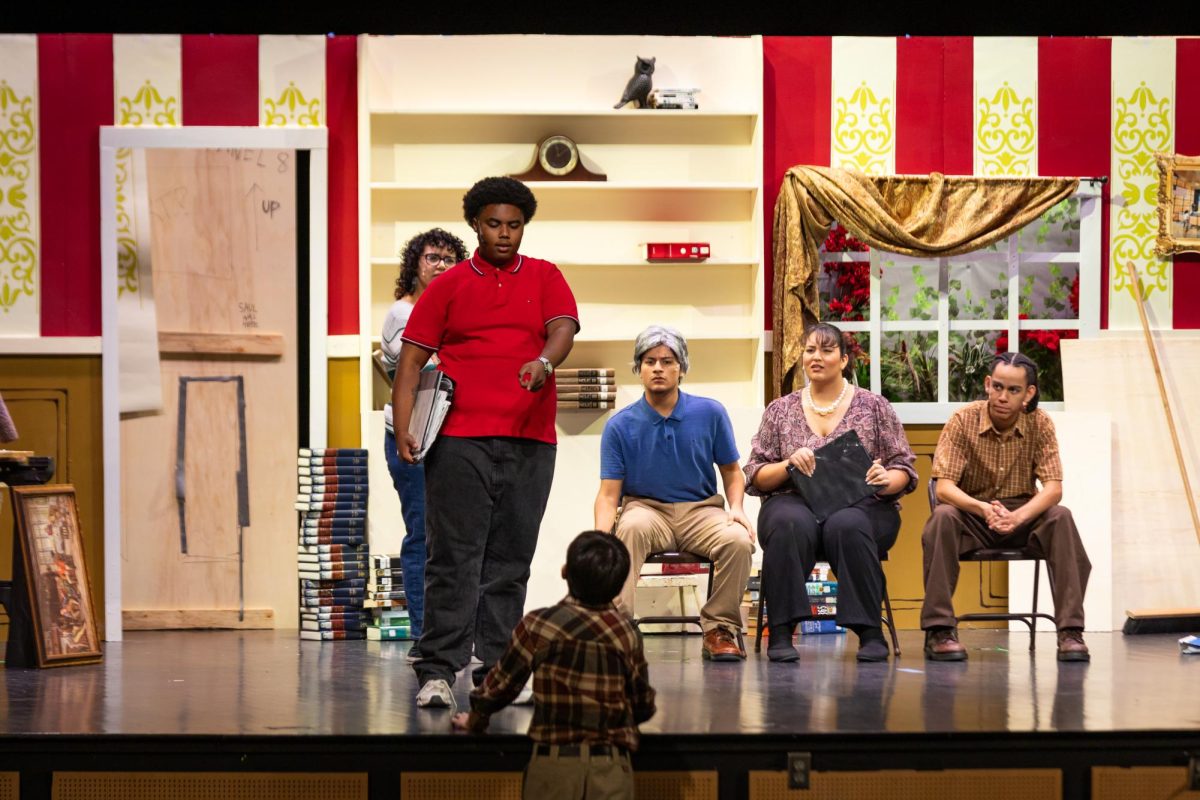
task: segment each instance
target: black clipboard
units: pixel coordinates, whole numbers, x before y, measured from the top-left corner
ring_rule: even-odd
[[[862,444],[855,430],[851,429],[814,451],[817,466],[811,478],[789,464],[787,470],[793,486],[813,512],[820,523],[838,510],[848,507],[869,496],[876,494],[881,488],[867,483],[865,477],[873,461]]]

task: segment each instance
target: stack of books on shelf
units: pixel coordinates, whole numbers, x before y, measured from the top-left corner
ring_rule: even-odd
[[[799,632],[803,634],[817,634],[844,633],[845,629],[833,622],[837,611],[837,584],[827,563],[819,562],[814,568],[805,584],[813,619],[800,621]]]
[[[366,632],[366,638],[370,640],[402,640],[411,638],[410,621],[403,587],[401,557],[397,555],[371,555],[369,561],[370,565],[365,605],[372,614],[371,623]]]
[[[367,453],[365,449],[303,449],[298,456],[298,494],[295,507],[299,513],[298,556],[300,591],[301,638],[320,640],[365,639],[371,615],[364,607],[367,567],[366,523],[368,494]]]
[[[614,368],[579,368],[577,369],[560,369],[555,372],[558,409],[607,409],[615,407],[616,391]]]

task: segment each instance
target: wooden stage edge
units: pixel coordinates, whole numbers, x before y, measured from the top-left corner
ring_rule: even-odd
[[[910,793],[875,794],[868,777],[896,789],[942,774],[944,789],[910,796],[965,796],[985,800],[994,794],[957,789],[952,773],[1003,769],[1015,780],[1021,772],[1052,771],[1050,796],[1068,798],[1160,796],[1156,794],[1104,794],[1096,775],[1132,776],[1137,770],[1156,770],[1181,790],[1189,753],[1200,753],[1200,657],[1180,655],[1176,636],[1088,635],[1091,664],[1060,664],[1054,659],[1054,633],[1038,633],[1036,652],[1027,652],[1027,633],[964,629],[970,660],[959,664],[933,664],[922,659],[920,632],[901,631],[904,657],[884,664],[857,665],[853,636],[802,637],[799,665],[774,664],[752,653],[746,663],[712,664],[701,661],[697,636],[649,636],[646,647],[660,712],[645,726],[634,769],[669,786],[668,773],[706,773],[712,781],[683,781],[697,791],[644,792],[647,797],[909,797]],[[447,785],[487,772],[508,774],[488,796],[507,797],[529,756],[529,707],[501,711],[484,737],[451,734],[448,712],[415,709],[416,682],[403,643],[302,641],[284,631],[137,631],[107,648],[102,664],[55,670],[4,670],[0,691],[0,773],[20,773],[21,800],[54,797],[55,776],[119,773],[242,774],[248,781],[273,772],[366,776],[364,799],[400,798],[402,781],[419,774],[445,773]],[[780,781],[793,753],[811,760],[814,790],[863,776],[864,783],[847,794],[789,793]],[[470,683],[464,672],[453,689],[460,707],[466,704]]]

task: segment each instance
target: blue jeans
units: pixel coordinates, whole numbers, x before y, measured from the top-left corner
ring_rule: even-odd
[[[402,579],[410,617],[411,637],[415,640],[421,636],[423,627],[425,567],[426,561],[425,499],[425,472],[423,464],[408,464],[399,457],[394,435],[385,432],[384,453],[395,489],[399,497],[406,529],[401,548]]]

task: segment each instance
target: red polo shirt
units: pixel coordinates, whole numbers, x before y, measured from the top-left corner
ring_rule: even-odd
[[[502,269],[484,261],[477,251],[467,261],[461,262],[431,282],[417,301],[401,340],[438,353],[441,370],[456,382],[455,395],[441,434],[462,437],[506,436],[556,443],[556,393],[552,376],[539,391],[530,392],[519,385],[518,368],[541,355],[547,338],[547,323],[566,316],[579,326],[576,300],[558,268],[550,262],[521,255]]]

